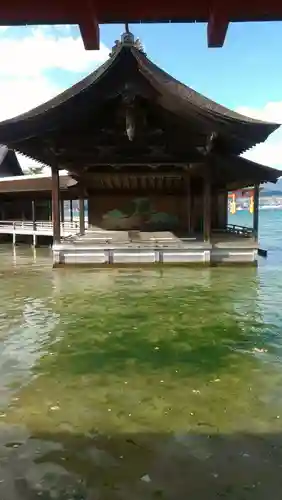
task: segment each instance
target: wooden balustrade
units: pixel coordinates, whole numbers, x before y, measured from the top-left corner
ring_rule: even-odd
[[[0,232],[10,234],[14,232],[24,234],[34,234],[32,233],[44,234],[52,236],[53,232],[53,225],[51,221],[22,221],[4,220],[0,220]],[[76,234],[79,232],[79,222],[75,221],[66,221],[61,223],[61,231],[62,235],[71,233]]]
[[[242,226],[234,224],[228,224],[227,227],[227,232],[230,233],[240,235],[246,237],[253,237],[253,229],[249,227]]]

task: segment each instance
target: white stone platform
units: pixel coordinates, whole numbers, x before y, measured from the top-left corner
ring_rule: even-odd
[[[221,233],[212,235],[211,242],[207,243],[197,236],[189,238],[179,238],[170,232],[151,232],[153,233],[130,231],[106,231],[96,230],[88,230],[84,236],[75,236],[53,245],[53,266],[66,265],[143,265],[166,264],[207,264],[205,265],[224,263],[253,263],[257,260],[258,245],[253,239],[239,234]]]

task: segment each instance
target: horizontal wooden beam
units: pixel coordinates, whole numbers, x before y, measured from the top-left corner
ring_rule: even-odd
[[[74,176],[82,181],[82,182],[86,180],[89,181],[94,180],[120,179],[128,179],[132,178],[137,179],[144,179],[142,178],[149,179],[155,178],[168,179],[181,179],[185,176],[185,172],[175,170],[167,171],[157,171],[153,172],[144,171],[138,172],[100,172],[86,173],[80,177],[81,176]]]
[[[126,188],[118,189],[112,189],[108,188],[102,189],[93,189],[88,191],[88,197],[103,196],[107,196],[111,197],[114,195],[115,197],[124,196],[131,196],[135,197],[142,196],[146,196],[146,197],[150,195],[155,196],[161,195],[170,196],[180,196],[185,195],[185,185],[183,188],[173,189],[155,189],[151,188],[135,189],[124,189]]]
[[[168,22],[209,22],[209,45],[214,47],[223,45],[228,23],[219,23],[213,20],[209,12],[209,6],[212,0],[206,1],[202,0],[186,2],[182,0],[175,0],[171,2],[161,2],[157,0],[144,0],[140,2],[118,2],[114,0],[103,1],[99,0],[89,0],[90,4],[95,6],[97,13],[97,23],[122,23],[127,19],[130,23],[151,22],[163,23]],[[66,0],[50,0],[46,2],[40,2],[36,0],[12,0],[2,2],[0,8],[1,25],[74,24],[78,24],[90,13],[85,1],[73,2]],[[230,21],[234,22],[257,21],[282,21],[282,7],[280,2],[276,0],[261,1],[229,0],[228,5],[232,4],[232,11],[230,15]],[[84,43],[87,48],[97,47],[97,34],[81,23],[81,31],[83,36],[85,35]],[[228,2],[222,2],[223,5]]]
[[[130,159],[127,161],[124,159],[119,161],[116,159],[109,159],[109,161],[101,160],[97,159],[97,161],[86,163],[83,158],[75,158],[71,160],[66,160],[61,162],[61,169],[66,169],[70,171],[82,172],[86,170],[102,168],[109,167],[114,169],[121,170],[127,167],[148,168],[153,170],[162,167],[170,166],[175,166],[183,168],[188,170],[188,167],[190,159],[184,160],[183,158],[179,159],[171,157],[173,158],[169,159],[162,159],[164,160],[158,158],[154,159],[148,158],[140,159],[140,161],[134,161],[134,159]]]
[[[101,0],[90,1],[97,6],[98,18],[100,23],[121,23],[128,19],[130,23],[151,22],[206,22],[208,17],[208,7],[212,2],[202,0],[186,2],[179,0],[172,2],[161,2],[157,0],[144,0],[140,2],[116,2],[116,0],[109,0],[105,3]],[[80,16],[86,11],[85,2],[71,2],[67,0],[50,0],[46,2],[38,2],[38,0],[12,0],[1,3],[0,11],[1,23],[8,25],[33,24],[79,23]],[[277,0],[259,1],[254,2],[243,0],[232,1],[235,6],[231,17],[231,21],[262,21],[266,19],[271,20],[282,20],[282,6]]]
[[[154,175],[158,173],[162,175],[189,172],[195,171],[202,168],[204,164],[201,162],[197,163],[171,162],[164,162],[160,163],[152,163],[148,164],[144,163],[107,164],[109,163],[92,165],[93,171],[91,171],[91,167],[80,167],[76,168],[72,167],[67,169],[72,176],[82,177],[86,175],[112,175],[110,174],[117,175],[123,174],[134,175],[146,174],[147,175]],[[149,168],[146,171],[138,170],[133,171],[128,169],[135,167],[139,169]],[[165,169],[165,167],[170,167],[172,170],[160,170],[161,168]],[[64,164],[62,167],[63,170],[68,165]]]

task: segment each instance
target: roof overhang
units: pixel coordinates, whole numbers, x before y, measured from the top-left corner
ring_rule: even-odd
[[[212,161],[217,173],[218,179],[222,179],[230,191],[235,191],[238,189],[248,188],[256,184],[262,184],[266,182],[276,183],[281,175],[281,170],[276,169],[271,167],[256,163],[241,156],[230,155],[228,156],[214,154],[212,157]]]
[[[36,175],[28,175],[8,177],[4,178],[0,178],[0,193],[7,193],[30,192],[34,192],[51,191],[51,176],[44,174],[40,174]],[[68,188],[77,184],[77,181],[68,175],[64,174],[59,175],[60,190],[67,190]]]
[[[232,154],[240,154],[258,143],[264,142],[269,135],[280,126],[275,123],[270,123],[243,116],[209,99],[178,81],[151,62],[137,46],[133,36],[129,36],[129,40],[123,35],[122,40],[105,63],[85,78],[51,100],[21,115],[0,122],[0,141],[17,151],[44,164],[59,163],[62,168],[72,169],[71,163],[82,167],[86,150],[88,155],[93,147],[93,134],[95,133],[97,142],[104,129],[101,118],[105,113],[107,103],[113,102],[113,106],[120,106],[119,98],[123,99],[125,81],[130,89],[133,85],[135,94],[148,102],[148,106],[156,107],[161,114],[165,113],[173,127],[178,123],[179,129],[186,130],[185,135],[193,128],[193,143],[188,146],[198,151],[198,147],[214,147],[219,142],[222,148]],[[94,147],[92,156],[99,165],[104,159],[104,154],[100,159],[98,146],[103,146],[108,138],[104,136],[102,142]],[[121,143],[113,143],[112,152],[108,151],[107,160],[111,165],[117,163],[115,154]],[[88,136],[83,132],[85,138],[81,142],[77,131],[82,123],[89,132]],[[108,120],[108,128],[118,128],[111,116]],[[126,113],[125,107],[111,111]],[[182,133],[182,150],[187,142]],[[53,151],[48,151],[46,144],[51,142]],[[71,125],[68,118],[71,114],[73,118]],[[161,115],[161,126],[166,123]],[[89,141],[86,148],[84,140]],[[81,157],[77,157],[78,150]],[[59,157],[55,161],[55,154]],[[127,163],[128,158],[122,163]],[[120,81],[120,75],[124,72]]]

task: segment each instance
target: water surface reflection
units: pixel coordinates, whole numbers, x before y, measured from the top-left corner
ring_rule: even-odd
[[[281,284],[277,278],[271,287],[266,268],[235,268],[140,270],[119,270],[51,269],[49,251],[36,252],[36,260],[30,251],[21,249],[14,258],[8,251],[1,254],[0,273],[2,285],[0,292],[0,337],[2,345],[0,360],[1,387],[0,394],[0,499],[111,499],[198,498],[265,499],[271,492],[274,499],[280,498],[282,457],[281,452],[281,345],[280,336],[282,317],[278,308],[281,301]]]

